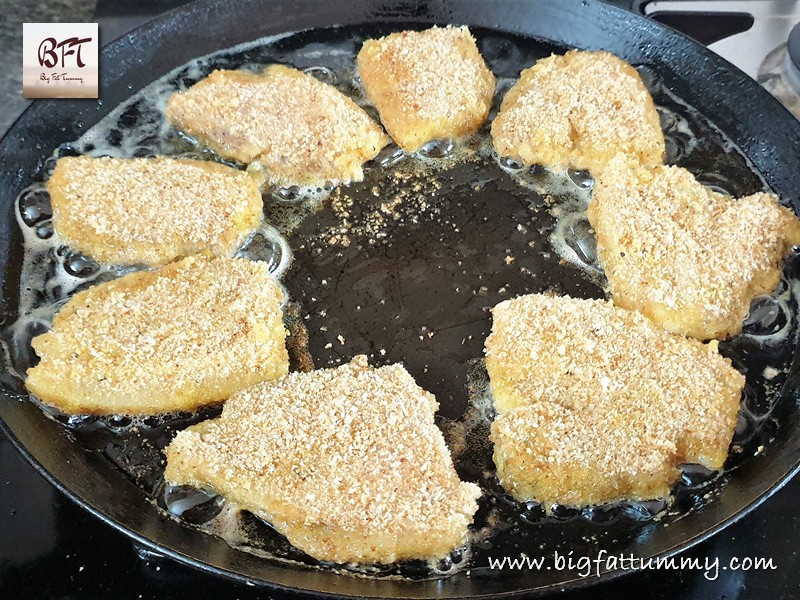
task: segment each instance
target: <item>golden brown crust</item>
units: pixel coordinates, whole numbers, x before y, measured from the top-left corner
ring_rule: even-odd
[[[359,181],[363,179],[362,164],[376,156],[387,141],[386,135],[357,104],[334,88],[301,71],[280,65],[272,65],[260,74],[238,71],[215,71],[186,91],[174,94],[169,100],[166,111],[167,119],[174,125],[225,157],[244,163],[253,163],[252,168],[263,171],[267,182],[282,185],[321,185],[327,180],[334,182]]]
[[[61,158],[47,184],[52,203],[55,229],[66,244],[104,263],[160,265],[180,257],[202,252],[230,257],[262,220],[262,200],[257,183],[251,175],[217,163],[187,159],[153,158],[116,159],[82,156]]]
[[[491,130],[495,149],[500,156],[513,157],[527,164],[538,164],[557,169],[569,167],[591,170],[596,175],[616,153],[622,152],[645,165],[661,164],[665,153],[665,145],[657,111],[650,95],[634,68],[609,52],[571,50],[562,56],[554,55],[523,71],[518,82],[506,95]]]
[[[373,369],[361,355],[346,366],[307,373],[293,373],[278,382],[258,385],[232,396],[219,419],[207,421],[179,433],[167,449],[166,479],[172,483],[211,487],[240,506],[264,517],[295,546],[318,559],[343,563],[389,563],[411,558],[441,558],[465,541],[468,526],[477,508],[478,486],[460,482],[441,433],[433,422],[438,405],[433,396],[420,388],[400,364]]]
[[[719,469],[725,461],[736,422],[744,378],[717,352],[716,341],[708,345],[664,332],[639,313],[618,308],[606,301],[530,295],[501,303],[493,309],[494,326],[486,344],[487,366],[498,416],[492,426],[491,438],[495,445],[495,460],[501,484],[520,501],[535,500],[546,504],[587,505],[621,500],[666,497],[682,463],[699,463],[711,469]]]
[[[474,133],[486,120],[495,89],[495,79],[479,52],[475,42],[467,27],[433,28],[422,31],[403,31],[378,39],[366,41],[358,55],[358,69],[368,98],[378,109],[383,124],[396,143],[407,152],[416,151],[429,140],[461,137]]]
[[[67,413],[128,414],[155,414],[188,410],[223,401],[234,392],[249,385],[285,375],[289,367],[280,305],[284,294],[269,274],[266,264],[242,259],[190,257],[155,271],[138,271],[76,294],[55,316],[51,330],[33,339],[33,347],[41,361],[27,372],[26,386],[35,396]]]
[[[599,258],[608,279],[614,302],[620,306],[640,311],[669,331],[703,339],[720,338],[739,333],[754,296],[772,292],[779,280],[782,257],[792,245],[800,243],[800,221],[771,194],[759,193],[737,200],[714,192],[696,181],[690,172],[680,167],[660,166],[650,170],[638,167],[623,156],[617,156],[597,181],[587,215],[597,235]]]

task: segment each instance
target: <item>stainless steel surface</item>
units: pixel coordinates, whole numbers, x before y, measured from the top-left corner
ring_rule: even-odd
[[[770,53],[762,64],[758,74],[757,81],[792,112],[796,118],[800,119],[800,73],[790,59],[787,49],[786,44],[782,44]]]
[[[730,36],[708,45],[712,49],[756,80],[759,70],[769,54],[785,43],[793,26],[800,21],[800,0],[709,0],[705,1],[687,0],[662,0],[647,3],[644,7],[644,14],[649,15],[669,12],[692,13],[748,13],[754,18],[754,24],[748,31]]]

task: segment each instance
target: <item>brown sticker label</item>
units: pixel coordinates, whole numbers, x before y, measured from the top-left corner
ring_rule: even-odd
[[[99,50],[98,27],[96,23],[23,23],[23,95],[27,98],[98,98],[98,60]]]

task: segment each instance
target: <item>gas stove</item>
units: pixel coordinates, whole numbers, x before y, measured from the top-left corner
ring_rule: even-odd
[[[635,11],[676,29],[703,43],[756,80],[785,105],[800,120],[800,0],[612,0],[610,3]]]

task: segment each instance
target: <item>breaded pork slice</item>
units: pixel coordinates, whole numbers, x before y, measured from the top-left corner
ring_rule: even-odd
[[[441,433],[433,422],[438,405],[434,397],[419,387],[400,364],[371,369],[365,356],[358,356],[348,365],[305,373],[294,372],[280,381],[258,385],[234,395],[225,405],[220,419],[206,421],[180,432],[167,449],[166,480],[174,484],[212,488],[241,507],[261,516],[287,537],[292,544],[317,559],[343,563],[388,563],[411,558],[441,558],[466,541],[467,529],[477,508],[478,486],[460,481]]]
[[[518,82],[506,95],[491,130],[494,146],[499,155],[516,158],[527,164],[538,164],[557,169],[569,167],[591,170],[595,176],[617,152],[623,152],[643,164],[652,166],[664,162],[665,144],[656,108],[648,91],[634,68],[611,53],[573,50],[563,55],[554,55],[523,71]]]
[[[55,230],[69,246],[105,263],[159,265],[187,255],[204,252],[230,257],[262,220],[262,201],[256,179],[251,175],[217,163],[187,159],[149,158],[120,159],[81,156],[60,158],[47,186],[52,202]]]
[[[545,504],[590,505],[629,499],[666,498],[682,463],[699,463],[710,469],[719,469],[725,461],[737,419],[744,379],[718,351],[716,341],[708,344],[667,333],[639,313],[619,308],[606,301],[529,294],[500,304],[493,309],[493,329],[486,343],[486,362],[498,416],[492,425],[491,438],[495,445],[494,458],[500,483],[519,501],[535,500]]]
[[[283,292],[268,273],[267,265],[242,259],[189,257],[154,271],[139,271],[90,288],[75,295],[54,317],[51,330],[33,339],[33,348],[41,361],[27,372],[26,386],[35,396],[69,414],[85,413],[139,415],[186,411],[225,400],[234,392],[255,383],[284,376],[289,370],[281,308]]]
[[[186,91],[174,94],[168,101],[166,116],[172,124],[223,156],[262,169],[268,182],[283,185],[319,185],[326,181],[339,182],[359,181],[363,179],[362,164],[374,157],[388,141],[384,132],[359,106],[335,88],[295,69],[280,65],[272,65],[259,74],[241,71],[216,70]]]
[[[779,280],[782,257],[792,245],[800,243],[800,222],[790,209],[780,206],[774,194],[759,193],[737,200],[707,189],[685,169],[671,166],[660,166],[652,170],[640,168],[620,156],[612,161],[597,182],[588,211],[589,220],[596,233],[599,258],[608,279],[614,302],[622,307],[639,310],[667,330],[701,339],[723,338],[740,332],[752,299],[757,295],[772,292]]]
[[[495,79],[479,52],[474,39],[467,27],[432,28],[422,31],[403,31],[378,39],[366,41],[358,55],[358,67],[363,86],[370,101],[377,107],[382,122],[396,143],[407,152],[416,151],[427,142],[435,139],[456,138],[471,134],[481,127],[487,117],[495,89]]]

